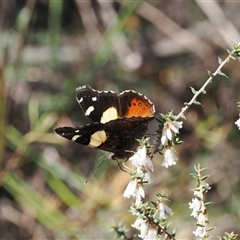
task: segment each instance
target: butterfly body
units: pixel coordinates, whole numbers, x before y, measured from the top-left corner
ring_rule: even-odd
[[[80,87],[76,89],[76,97],[78,102],[84,113],[91,123],[78,127],[61,127],[54,130],[63,137],[81,144],[113,153],[112,159],[127,159],[133,155],[139,144],[137,140],[143,137],[147,131],[149,122],[154,118],[154,111],[155,113],[154,105],[143,95],[131,90],[124,91],[118,95],[117,93],[110,91],[98,91],[91,88],[90,86],[86,85],[87,86]]]

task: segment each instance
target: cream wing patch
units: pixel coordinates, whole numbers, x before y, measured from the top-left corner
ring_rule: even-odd
[[[104,130],[100,131],[98,131],[91,135],[90,137],[90,141],[88,145],[89,146],[95,148],[99,146],[104,142],[108,139],[107,138],[106,134]],[[71,140],[75,142],[76,142],[78,138],[82,137],[82,135],[74,135]]]
[[[92,136],[91,134],[91,138],[90,141],[89,146],[93,147],[97,147],[101,145],[101,144],[107,140],[107,138],[106,134],[104,130],[100,131],[95,132]]]
[[[100,122],[103,123],[109,122],[109,121],[117,119],[118,117],[117,109],[115,107],[111,107],[109,108],[105,111],[103,112]]]
[[[71,140],[75,142],[80,136],[81,138],[81,135],[74,135]]]

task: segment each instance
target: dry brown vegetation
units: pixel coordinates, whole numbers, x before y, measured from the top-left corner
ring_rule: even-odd
[[[226,49],[231,48],[232,42],[240,42],[240,23],[239,19],[240,5],[238,1],[137,1],[58,1],[48,0],[8,1],[0,0],[0,7],[0,147],[1,159],[0,182],[0,239],[111,239],[113,235],[109,230],[113,222],[122,222],[128,226],[135,221],[128,211],[129,201],[121,196],[129,180],[129,175],[119,169],[116,162],[108,160],[85,185],[85,180],[101,160],[102,152],[69,142],[56,135],[53,130],[56,126],[71,125],[83,125],[86,121],[75,99],[75,88],[81,85],[88,84],[99,90],[109,89],[120,92],[126,89],[133,89],[146,95],[155,103],[157,112],[165,113],[172,110],[176,115],[192,96],[189,86],[199,89],[208,78],[207,70],[214,71],[218,66],[218,56],[224,59],[227,55]],[[171,201],[171,207],[175,214],[170,220],[177,231],[177,239],[193,239],[194,222],[187,204],[191,200],[194,181],[188,173],[193,172],[194,164],[201,163],[201,167],[207,167],[206,174],[210,175],[208,181],[212,188],[207,197],[207,201],[213,202],[208,212],[211,226],[216,227],[212,232],[213,236],[221,235],[226,231],[234,231],[239,233],[240,210],[240,132],[234,123],[238,118],[239,110],[236,106],[240,91],[240,65],[238,60],[229,62],[223,69],[228,78],[217,76],[206,90],[208,94],[202,95],[198,98],[202,106],[193,105],[186,113],[186,118],[180,137],[183,142],[176,150],[179,157],[177,165],[166,169],[161,166],[162,156],[154,157],[155,171],[152,176],[153,183],[147,190],[147,199],[154,199],[156,193],[165,190]],[[149,129],[149,133],[154,133],[158,124],[154,122]]]

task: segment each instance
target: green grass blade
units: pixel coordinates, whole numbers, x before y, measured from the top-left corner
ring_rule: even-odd
[[[45,199],[37,192],[33,189],[26,183],[14,174],[12,173],[8,173],[5,177],[3,182],[3,186],[21,205],[34,216],[37,220],[50,229],[53,228],[55,229],[59,227],[60,228],[63,223],[65,219],[65,216],[59,211],[55,209],[50,208],[48,203],[46,199]]]

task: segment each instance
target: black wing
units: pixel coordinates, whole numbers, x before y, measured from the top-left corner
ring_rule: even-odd
[[[98,122],[103,123],[119,118],[120,103],[119,99],[118,94],[112,91],[99,91],[92,88],[88,85],[83,85],[85,86],[79,87],[76,90],[76,98],[81,108],[88,119],[92,122]]]

